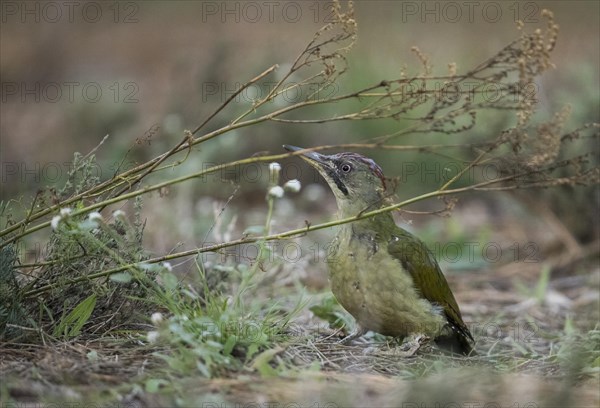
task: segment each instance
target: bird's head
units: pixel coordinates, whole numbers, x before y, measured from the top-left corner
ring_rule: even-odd
[[[338,207],[343,216],[353,216],[363,211],[376,209],[382,207],[385,188],[385,179],[381,168],[373,160],[359,154],[347,152],[330,155],[324,155],[316,152],[308,151],[299,156],[316,169],[325,179],[335,195]],[[303,150],[302,148],[288,145],[284,145],[285,149],[291,152]]]

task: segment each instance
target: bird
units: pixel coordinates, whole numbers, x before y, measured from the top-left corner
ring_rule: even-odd
[[[397,226],[390,212],[382,212],[371,217],[358,219],[341,225],[328,250],[328,274],[332,292],[338,302],[356,320],[356,329],[341,341],[344,345],[370,331],[405,340],[403,346],[408,343],[413,353],[423,344],[432,339],[440,349],[463,355],[474,354],[474,339],[463,319],[457,302],[433,254],[424,242],[409,232]],[[338,207],[338,217],[343,218],[354,217],[386,206],[386,180],[380,166],[373,160],[357,153],[347,152],[328,155],[285,144],[283,148],[290,152],[301,152],[297,155],[317,170],[332,190]]]

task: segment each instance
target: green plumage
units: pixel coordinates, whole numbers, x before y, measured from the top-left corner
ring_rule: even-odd
[[[437,337],[439,344],[446,345],[468,355],[472,350],[473,337],[463,321],[458,304],[438,264],[433,255],[422,241],[397,226],[394,233],[396,239],[389,243],[387,250],[391,256],[399,261],[404,269],[410,273],[416,290],[431,303],[440,306],[447,321],[447,325]]]
[[[434,339],[439,346],[463,354],[471,354],[473,338],[462,319],[459,307],[450,288],[433,255],[422,241],[396,225],[389,212],[373,217],[342,225],[333,241],[328,261],[330,281],[333,293],[341,304],[356,320],[360,333],[370,330],[389,336],[400,337],[422,334]],[[343,153],[329,156],[307,151],[301,156],[319,171],[329,184],[336,198],[340,216],[345,218],[382,207],[384,203],[385,184],[382,171],[376,163],[366,157],[352,153]],[[291,151],[302,150],[291,146],[284,146]]]

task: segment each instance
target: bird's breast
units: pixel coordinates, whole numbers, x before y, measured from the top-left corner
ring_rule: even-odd
[[[387,250],[387,246],[378,236],[366,232],[356,233],[350,226],[341,230],[333,241],[329,257],[329,275],[332,291],[338,301],[357,321],[362,327],[385,335],[402,336],[417,332],[435,336],[443,325],[444,321],[437,308],[417,293],[411,276]]]

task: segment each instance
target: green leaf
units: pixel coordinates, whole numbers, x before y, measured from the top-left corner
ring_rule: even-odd
[[[258,351],[259,347],[259,344],[255,342],[249,345],[247,350],[246,359],[247,360],[251,359]]]
[[[122,273],[117,273],[110,275],[110,280],[120,283],[127,283],[131,282],[132,278],[131,274],[128,272],[120,272]]]
[[[551,269],[548,265],[544,265],[541,272],[538,282],[535,289],[535,297],[540,303],[545,299],[548,286],[549,282]]]
[[[178,278],[172,273],[165,271],[164,271],[159,275],[160,277],[161,282],[162,280],[162,285],[165,289],[170,290],[174,290],[177,288],[178,284]]]
[[[63,316],[53,332],[54,336],[74,337],[80,334],[81,329],[89,319],[95,307],[96,301],[96,295],[92,294],[78,305],[68,314]]]
[[[227,338],[227,339],[223,347],[223,354],[226,355],[230,355],[237,342],[237,336],[233,335],[232,335]]]
[[[314,315],[328,322],[330,327],[334,329],[340,329],[344,327],[350,327],[354,324],[352,318],[342,310],[337,301],[332,295],[322,300],[320,304],[311,306],[309,309]]]
[[[272,377],[277,376],[277,371],[269,364],[277,354],[282,353],[283,349],[279,347],[275,348],[266,350],[259,354],[254,360],[252,364],[252,368],[255,368],[262,376],[267,377]]]
[[[155,393],[159,391],[161,387],[168,384],[167,380],[155,378],[151,378],[146,380],[145,385],[145,391],[149,393]]]
[[[567,336],[574,335],[576,332],[575,326],[574,326],[572,318],[570,315],[567,315],[565,319],[564,328],[564,332]]]

